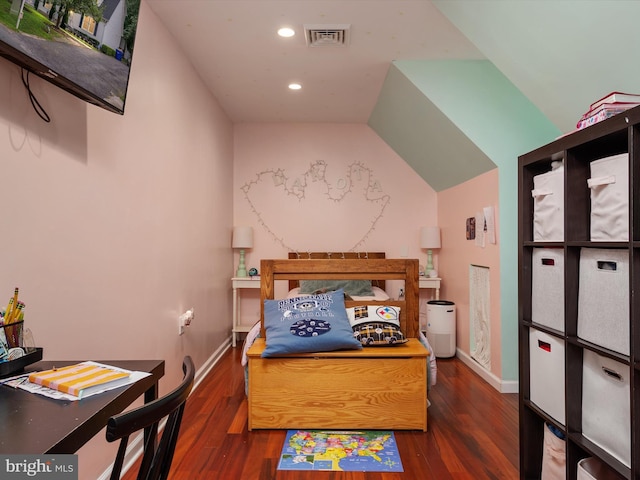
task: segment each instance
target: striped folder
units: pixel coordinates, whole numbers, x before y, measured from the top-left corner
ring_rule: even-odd
[[[131,372],[124,370],[93,362],[83,362],[77,364],[45,371],[37,372],[32,373],[29,377],[30,382],[36,384],[81,398],[88,393],[97,389],[111,388],[128,383]]]

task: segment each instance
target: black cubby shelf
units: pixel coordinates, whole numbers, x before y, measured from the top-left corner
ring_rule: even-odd
[[[610,478],[640,480],[640,106],[584,129],[570,134],[519,157],[518,174],[519,329],[520,421],[520,479],[540,479],[545,459],[544,439],[549,423],[565,435],[567,480],[577,480],[580,459],[596,456],[606,467]],[[545,263],[543,251],[557,253],[561,258],[557,289],[540,284],[540,270],[554,263]],[[598,182],[616,183],[612,214],[598,203],[604,189]],[[543,180],[552,171],[562,173],[551,194]],[[560,404],[553,403],[558,397],[534,398],[547,388],[561,390]],[[538,347],[554,353],[552,368],[540,361]],[[613,382],[612,387],[598,388],[601,382]],[[604,326],[592,321],[595,316]]]

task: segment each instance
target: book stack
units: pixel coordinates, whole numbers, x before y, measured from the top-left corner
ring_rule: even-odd
[[[606,119],[623,112],[629,109],[640,105],[640,94],[631,94],[619,92],[612,92],[591,104],[589,110],[582,115],[576,126],[578,130],[582,129]]]

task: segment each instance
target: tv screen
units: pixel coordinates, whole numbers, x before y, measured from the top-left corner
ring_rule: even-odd
[[[140,4],[139,0],[0,0],[0,55],[85,101],[119,114],[123,115]]]

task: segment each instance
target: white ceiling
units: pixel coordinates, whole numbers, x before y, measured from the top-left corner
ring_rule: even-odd
[[[311,122],[366,123],[375,105],[392,60],[421,59],[483,59],[483,55],[427,0],[146,0],[151,8],[169,30],[233,122]],[[304,24],[323,25],[350,24],[350,42],[347,47],[307,47],[303,28]],[[297,33],[293,38],[281,38],[275,32],[282,26],[292,27]],[[303,89],[291,92],[286,86],[293,81],[302,83]]]
[[[145,0],[178,42],[233,122],[367,122],[392,60],[488,59],[562,131],[570,131],[591,102],[614,90],[640,93],[640,37],[637,33],[637,21],[640,16],[640,1],[636,0],[324,0]],[[303,24],[351,24],[351,41],[348,47],[307,48],[303,33]],[[284,40],[275,34],[282,25],[292,26],[299,34]],[[303,90],[290,92],[286,85],[292,81],[303,83]]]

